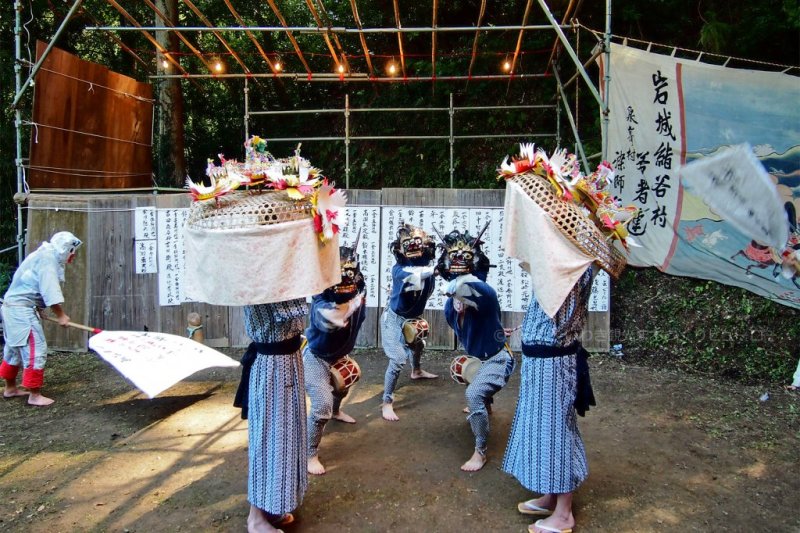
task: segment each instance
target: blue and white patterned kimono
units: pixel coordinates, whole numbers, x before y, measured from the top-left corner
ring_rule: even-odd
[[[308,311],[304,298],[285,302],[244,306],[246,332],[255,343],[277,343],[298,337],[297,350],[289,354],[258,353],[250,369],[248,400],[248,455],[249,459],[248,502],[269,514],[279,515],[292,511],[300,505],[307,489],[307,456],[306,410],[303,367],[298,340],[304,326],[304,318]]]
[[[571,492],[581,485],[589,475],[584,445],[577,424],[577,415],[575,407],[577,380],[577,354],[551,357],[523,356],[518,403],[503,463],[503,471],[513,475],[526,489],[542,494],[559,494]],[[522,327],[522,344],[530,346],[565,347],[577,344],[586,319],[592,275],[590,267],[578,281],[554,317],[549,317],[532,297]]]

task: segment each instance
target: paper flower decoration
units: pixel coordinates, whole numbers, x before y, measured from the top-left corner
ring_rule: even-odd
[[[203,201],[213,199],[218,202],[218,198],[230,192],[233,188],[232,182],[228,180],[218,180],[212,176],[210,178],[210,185],[206,186],[201,183],[195,183],[190,178],[186,177],[186,184],[194,201]]]
[[[555,151],[550,157],[540,148],[534,151],[534,143],[521,143],[519,157],[512,158],[510,163],[508,157],[504,158],[498,170],[498,179],[509,179],[519,174],[530,173],[542,177],[550,183],[553,193],[563,201],[572,202],[581,207],[602,233],[609,239],[619,241],[626,250],[629,246],[638,246],[628,233],[626,226],[635,216],[639,210],[634,206],[623,206],[619,200],[610,193],[610,186],[614,178],[614,168],[606,161],[601,162],[593,173],[584,176],[580,171],[576,156],[563,149]]]
[[[267,185],[277,190],[286,190],[289,197],[295,200],[301,200],[314,192],[315,188],[319,186],[321,175],[320,171],[299,155],[300,147],[298,146],[293,157],[276,160],[266,169]]]
[[[221,196],[243,186],[251,190],[265,188],[284,191],[292,201],[310,201],[313,206],[314,226],[322,242],[330,240],[339,230],[339,212],[346,202],[346,198],[343,192],[335,189],[322,174],[320,170],[311,165],[308,160],[300,156],[300,144],[296,149],[293,156],[286,158],[275,158],[267,149],[267,140],[258,136],[253,136],[244,143],[245,151],[245,162],[226,159],[223,154],[217,154],[221,165],[215,165],[213,160],[209,158],[206,173],[211,185],[197,184],[187,177],[186,184],[194,201],[217,200]]]
[[[340,212],[344,207],[347,199],[343,191],[336,189],[325,179],[312,198],[312,203],[314,207],[314,227],[323,243],[329,240],[339,232]]]

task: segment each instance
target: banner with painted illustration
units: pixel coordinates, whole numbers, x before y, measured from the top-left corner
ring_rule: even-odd
[[[639,215],[627,227],[642,248],[631,248],[629,264],[636,266],[654,266],[669,274],[708,279],[743,288],[787,306],[800,307],[800,235],[797,231],[800,191],[800,78],[781,73],[728,68],[657,54],[614,44],[611,51],[609,97],[608,156],[617,173],[613,186],[623,203],[641,207]]]

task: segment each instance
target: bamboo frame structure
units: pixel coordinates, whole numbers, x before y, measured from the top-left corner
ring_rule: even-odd
[[[248,26],[234,6],[234,0],[223,0],[237,26],[214,24],[193,0],[179,0],[201,22],[202,26],[174,25],[156,7],[152,0],[145,0],[145,4],[164,25],[151,26],[142,24],[116,0],[106,0],[129,25],[125,26],[89,26],[84,30],[108,32],[120,44],[117,33],[131,30],[142,34],[158,53],[176,69],[169,74],[158,69],[148,77],[153,80],[176,78],[189,80],[245,78],[245,118],[258,113],[249,109],[247,81],[271,77],[298,82],[401,83],[416,82],[497,81],[518,82],[549,77],[548,70],[556,55],[557,45],[566,48],[579,76],[590,86],[590,91],[599,98],[599,94],[562,32],[575,26],[556,21],[544,0],[538,2],[547,19],[548,24],[529,24],[534,4],[533,0],[526,0],[524,12],[518,25],[500,25],[486,24],[487,1],[481,0],[475,26],[440,26],[441,7],[438,0],[431,0],[432,9],[430,26],[404,26],[399,0],[392,0],[392,11],[386,15],[395,23],[390,27],[365,27],[359,14],[358,0],[349,0],[354,27],[333,26],[323,0],[306,0],[305,4],[315,24],[311,26],[292,26],[282,12],[276,0],[265,0],[280,26]],[[476,72],[480,36],[490,32],[518,32],[514,49],[505,51],[506,58],[511,57],[511,68],[504,74]],[[464,74],[439,75],[436,67],[441,56],[439,34],[459,34],[473,34],[468,67]],[[519,64],[526,31],[554,30],[557,35],[546,69],[523,72]],[[396,49],[382,55],[398,58],[400,70],[397,76],[380,74],[374,62],[376,50],[369,48],[368,36],[392,33],[397,39]],[[430,75],[409,72],[405,35],[416,35],[430,33]],[[320,35],[329,53],[334,71],[315,71],[294,34]],[[303,68],[300,72],[286,72],[271,59],[287,53],[266,49],[260,37],[266,33],[283,34],[290,42],[296,59]],[[207,72],[199,72],[159,44],[153,35],[159,31],[176,33],[181,42]],[[269,69],[255,68],[246,64],[241,55],[225,37],[225,33],[243,31]],[[20,99],[32,81],[37,69],[57,40],[63,28],[81,7],[82,0],[73,0],[72,6],[61,26],[24,83],[19,71],[13,105],[17,112]],[[225,52],[205,50],[186,34],[211,31]],[[216,73],[209,57],[213,55],[226,55],[233,58],[240,72]],[[22,192],[24,180],[20,140],[23,121],[17,122],[17,140],[18,190]],[[339,36],[358,35],[360,52],[349,56]],[[450,114],[450,135],[441,137],[449,140],[451,148],[457,139],[471,137],[454,135],[452,126],[455,110],[451,93]],[[353,71],[347,58],[363,56],[366,63],[365,72]],[[577,14],[582,0],[570,0],[569,12]],[[352,109],[347,101],[344,112],[346,122],[351,112],[366,112],[370,110]],[[19,227],[18,234],[20,261],[22,257],[23,229]],[[490,133],[478,138],[516,136]],[[144,61],[132,50],[126,49],[139,63]],[[344,137],[346,146],[359,137]],[[17,1],[17,15],[23,9]],[[432,136],[414,136],[413,138],[427,138]],[[609,11],[611,0],[606,0]],[[451,186],[453,169],[451,161]]]

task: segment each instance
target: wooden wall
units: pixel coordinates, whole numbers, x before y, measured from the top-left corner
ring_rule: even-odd
[[[177,306],[160,306],[158,298],[158,274],[134,274],[134,213],[136,207],[178,208],[190,206],[188,194],[31,194],[29,201],[28,232],[28,253],[57,231],[71,231],[85,242],[74,263],[66,267],[65,310],[73,321],[108,330],[150,330],[186,336],[188,313],[197,312],[202,316],[206,343],[214,347],[245,346],[250,342],[244,331],[242,308],[217,306],[201,303],[187,303]],[[396,205],[474,207],[503,206],[504,190],[398,189],[346,191],[351,205]],[[610,312],[590,312],[583,343],[589,351],[603,352],[609,349]],[[432,326],[427,346],[432,349],[455,349],[457,344],[442,311],[429,311],[424,316]],[[84,350],[88,340],[85,333],[46,324],[48,343],[55,349]],[[372,307],[367,309],[367,317],[357,340],[358,347],[380,347],[379,322],[381,308]],[[504,311],[503,322],[508,328],[521,324],[523,313]],[[511,349],[519,350],[519,330],[511,338]]]
[[[55,188],[78,189],[138,188],[152,186],[152,126],[153,112],[152,89],[150,85],[113,72],[103,66],[83,60],[62,50],[53,47],[35,78],[32,121],[36,124],[31,130],[30,165],[27,180],[31,189]],[[47,45],[39,40],[37,44],[37,60]]]

